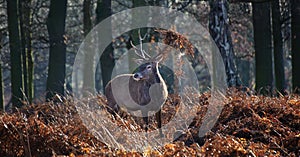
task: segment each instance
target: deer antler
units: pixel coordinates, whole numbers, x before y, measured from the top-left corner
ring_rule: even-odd
[[[152,57],[144,50],[143,51],[143,47],[142,43],[143,45],[143,40],[145,39],[147,34],[144,35],[144,37],[141,37],[140,30],[139,28],[138,33],[139,37],[140,49],[137,48],[132,42],[131,40],[130,43],[132,47],[133,47],[136,54],[137,55],[142,59],[138,59],[141,60],[148,60]]]

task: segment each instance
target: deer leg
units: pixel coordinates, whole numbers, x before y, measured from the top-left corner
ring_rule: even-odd
[[[146,124],[144,128],[147,134],[149,121],[148,118],[148,112],[146,111],[147,112],[142,112],[143,120]]]
[[[161,127],[162,127],[161,114],[161,108],[157,113],[156,111],[156,115],[155,113],[158,128],[159,129],[160,137],[161,137],[165,136],[163,135]]]
[[[148,125],[149,121],[148,123],[148,117],[143,117],[143,119],[146,124],[144,128],[147,133],[148,130]]]
[[[107,107],[107,111],[115,117],[117,116],[118,113],[119,115],[120,107],[116,104],[114,105],[110,105]],[[114,107],[109,107],[112,106]]]

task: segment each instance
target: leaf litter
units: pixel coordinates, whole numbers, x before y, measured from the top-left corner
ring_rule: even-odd
[[[182,156],[300,156],[300,95],[290,95],[278,97],[270,97],[260,96],[241,91],[233,90],[228,90],[226,97],[227,101],[214,127],[203,137],[198,137],[198,132],[209,105],[208,100],[211,94],[207,93],[199,95],[190,95],[193,97],[198,97],[200,104],[197,108],[197,114],[190,125],[188,130],[184,131],[182,135],[174,141],[165,145],[159,149],[147,148],[144,152],[130,151],[115,148],[108,146],[99,140],[86,128],[76,110],[76,101],[71,98],[67,98],[62,102],[48,102],[41,104],[37,104],[27,105],[11,113],[0,113],[0,156],[86,156]],[[110,119],[118,125],[135,130],[142,131],[142,119],[124,113],[119,116],[109,115]],[[178,111],[178,102],[180,98],[174,95],[170,95],[162,110],[162,114],[163,124],[167,124]],[[107,102],[105,97],[101,95],[97,95],[88,99],[95,100],[101,106],[105,108]],[[150,129],[156,129],[155,120],[152,119]]]

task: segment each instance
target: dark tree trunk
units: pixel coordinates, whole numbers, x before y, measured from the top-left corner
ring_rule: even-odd
[[[2,72],[2,65],[0,61],[0,111],[3,110],[1,111],[5,111],[4,96],[4,92],[3,91],[4,87],[3,87]]]
[[[32,39],[31,32],[30,30],[27,35],[27,41],[26,39],[27,44],[25,45],[27,45],[27,49],[26,54],[27,54],[28,70],[28,99],[31,104],[34,97],[34,71],[33,54],[31,44]]]
[[[276,0],[272,2],[272,20],[273,34],[274,54],[275,75],[276,85],[277,90],[283,94],[287,93],[286,92],[284,68],[284,61],[283,46],[283,42],[281,28],[281,16],[279,2],[280,1]]]
[[[292,37],[292,81],[294,92],[300,94],[300,5],[299,0],[291,0],[291,11],[292,21],[291,25]]]
[[[33,62],[31,44],[31,32],[30,28],[31,22],[31,15],[30,6],[31,0],[24,0],[19,4],[20,18],[20,23],[22,50],[23,73],[24,77],[23,76],[24,88],[24,92],[26,96],[28,101],[31,103],[33,98],[34,91],[33,90]]]
[[[272,52],[272,41],[270,11],[270,4],[271,3],[268,2],[264,3],[253,3],[253,18],[254,36],[256,67],[256,90],[261,92],[259,93],[264,94],[270,94],[271,91],[273,87],[273,80],[274,82],[273,75]]]
[[[27,83],[28,92],[27,94],[29,102],[31,103],[33,99],[34,95],[34,71],[32,46],[32,40],[31,25],[32,21],[30,5],[31,4],[31,0],[25,0],[26,6],[24,14],[25,16],[24,22],[25,26],[25,41],[26,39],[25,45],[26,53],[27,59],[26,57],[27,63],[27,76],[28,74]]]
[[[26,45],[25,32],[26,27],[25,24],[25,20],[26,12],[25,14],[26,9],[25,5],[25,1],[20,0],[22,1],[19,2],[19,11],[20,31],[21,45],[22,57],[23,79],[24,85],[24,89],[23,91],[26,97],[28,96],[28,88],[27,84],[28,82],[27,78],[28,78],[27,72],[28,66],[27,61],[27,57],[25,45]]]
[[[66,54],[66,45],[64,41],[65,27],[66,10],[67,0],[51,0],[50,9],[48,16],[47,25],[49,35],[50,43],[50,47],[49,64],[48,68],[47,89],[47,94],[46,96],[47,100],[51,100],[55,94],[64,95],[65,72]]]
[[[92,27],[91,14],[91,0],[84,0],[83,5],[83,15],[84,31],[84,35],[86,36],[88,34]]]
[[[22,63],[21,54],[22,53],[21,48],[21,43],[19,25],[19,18],[18,14],[19,10],[18,9],[18,0],[7,0],[7,6],[8,24],[9,40],[10,48],[11,68],[11,76],[12,96],[12,103],[14,107],[22,107],[23,93],[22,94],[23,87]]]
[[[237,73],[236,66],[234,60],[234,54],[231,36],[229,25],[228,21],[229,21],[227,13],[227,4],[226,0],[213,0],[211,1],[210,2],[210,9],[211,7],[209,18],[209,31],[217,46],[218,47],[223,59],[227,76],[227,82],[229,87],[241,86],[241,82],[239,77]]]
[[[95,82],[92,76],[94,75],[93,71],[90,69],[93,69],[93,64],[94,58],[92,55],[88,54],[86,54],[84,60],[84,67],[88,70],[84,70],[83,84],[84,96],[88,96],[90,93],[94,92],[95,84]],[[92,27],[91,14],[91,7],[90,9],[91,4],[91,0],[84,0],[83,5],[83,17],[84,31],[84,35],[87,36]],[[86,47],[87,50],[89,45],[83,45]],[[86,53],[88,53],[87,51]]]
[[[111,79],[112,72],[115,64],[113,50],[112,44],[111,44],[107,46],[102,55],[100,59],[101,68],[101,72],[102,78],[103,86],[104,88]],[[110,16],[112,12],[111,9],[111,0],[102,0],[104,1],[98,0],[97,5],[96,11],[97,17],[97,23],[101,22],[101,21]],[[112,34],[111,26],[107,26],[107,28],[104,28],[102,29],[106,29],[107,32],[111,32],[108,34]],[[111,35],[110,37],[112,38]],[[99,88],[98,89],[99,91]]]
[[[4,96],[4,89],[3,91],[4,87],[2,75],[2,63],[0,60],[0,111],[3,110],[1,111],[5,111]],[[2,42],[2,29],[0,32],[0,54],[3,47],[1,40]]]

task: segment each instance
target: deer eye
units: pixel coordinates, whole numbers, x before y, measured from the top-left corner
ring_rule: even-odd
[[[153,66],[149,65],[146,67],[148,71],[149,70],[153,68],[151,67]]]

